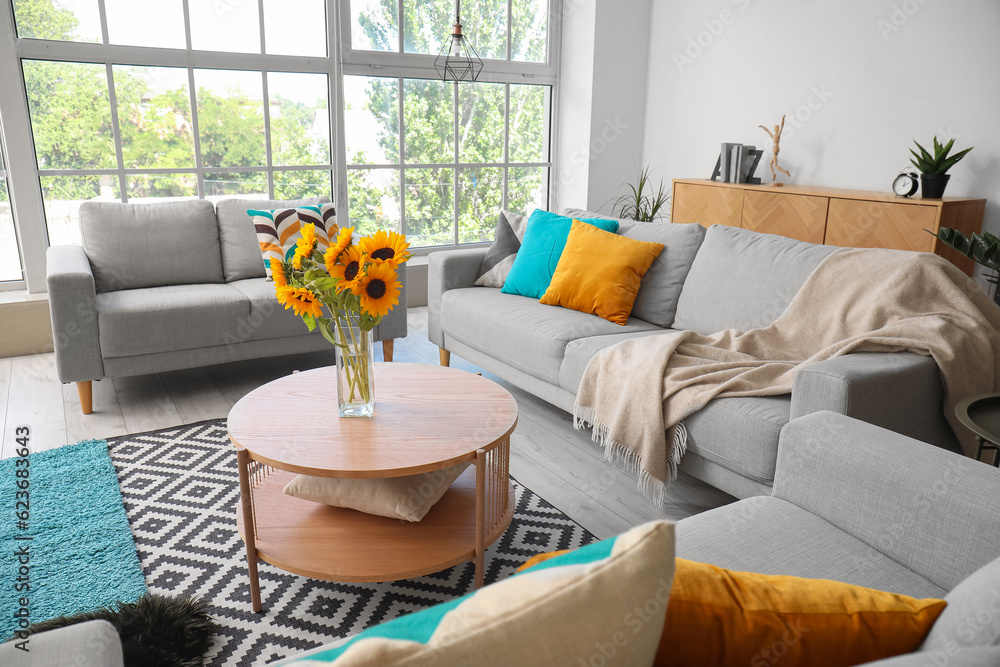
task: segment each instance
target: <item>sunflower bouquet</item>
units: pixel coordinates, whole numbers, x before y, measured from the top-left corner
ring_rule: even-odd
[[[338,348],[339,389],[343,415],[344,402],[372,406],[371,347],[371,331],[398,302],[401,288],[396,269],[411,257],[405,237],[394,232],[379,231],[354,243],[354,227],[339,229],[335,226],[329,230],[330,239],[336,239],[325,249],[321,247],[313,223],[303,226],[293,255],[284,261],[272,258],[270,262],[277,301],[303,319],[310,331],[318,327],[325,338]]]

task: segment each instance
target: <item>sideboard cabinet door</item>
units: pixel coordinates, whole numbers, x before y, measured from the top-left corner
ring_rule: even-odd
[[[930,252],[934,252],[937,238],[926,231],[937,232],[939,208],[926,206],[831,198],[826,231],[826,244],[850,247],[886,248]]]
[[[743,189],[733,188],[676,183],[674,187],[671,216],[672,223],[696,223],[708,228],[712,223],[736,227],[741,227],[743,203]]]
[[[825,231],[829,198],[820,196],[811,196],[747,190],[744,197],[742,227],[758,232],[779,235],[816,244],[823,244]]]

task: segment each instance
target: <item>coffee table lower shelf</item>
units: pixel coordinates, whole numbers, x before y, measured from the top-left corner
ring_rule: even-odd
[[[275,468],[255,482],[251,490],[253,518],[256,526],[254,544],[258,558],[286,571],[316,579],[351,583],[391,581],[421,576],[476,558],[476,465],[471,465],[420,522],[410,522],[367,514],[349,509],[333,507],[284,495],[282,489],[296,474]],[[510,523],[514,509],[513,488],[506,479],[508,499],[504,515],[486,523],[484,548],[497,540]],[[247,541],[242,507],[236,512],[240,535]],[[251,566],[251,588],[257,588],[255,564]]]

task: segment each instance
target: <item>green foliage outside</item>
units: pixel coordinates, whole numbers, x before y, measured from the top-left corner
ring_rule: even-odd
[[[434,80],[405,80],[403,87],[403,186],[407,236],[414,246],[444,245],[454,243],[455,84]],[[505,84],[480,83],[458,85],[458,163],[493,164],[504,162],[504,113],[506,88]],[[458,243],[491,240],[503,194],[503,167],[461,167],[458,176]],[[547,86],[510,85],[510,161],[515,162],[546,162],[543,144]],[[399,221],[386,218],[386,208],[399,209],[399,178],[387,178],[383,170],[354,170],[349,176],[351,221],[363,233],[399,226]],[[360,151],[347,154],[348,164],[399,163],[398,85],[396,79],[371,77],[366,85],[364,108],[378,122],[380,155],[371,157]],[[438,54],[454,20],[454,4],[451,0],[405,1],[404,6],[404,49],[409,52]],[[482,58],[506,58],[506,0],[485,0],[463,6],[462,23]],[[513,2],[514,58],[544,61],[546,25],[533,2]],[[396,0],[381,0],[378,10],[359,16],[358,22],[374,49],[395,50],[398,32]],[[508,208],[521,211],[533,202],[532,193],[543,187],[547,174],[545,168],[511,168],[508,177]],[[409,164],[426,165],[419,168],[405,168]]]
[[[25,61],[23,68],[37,158],[40,169],[113,169],[117,168],[106,69],[102,64]],[[195,173],[182,173],[195,167],[193,121],[187,85],[154,94],[150,81],[158,68],[114,66],[113,73],[125,168],[177,169],[177,173],[126,176],[129,198],[194,196],[198,193]],[[263,103],[239,90],[216,92],[203,87],[197,91],[199,132],[203,167],[262,167],[266,165]],[[271,133],[273,164],[277,167],[330,163],[329,142],[313,140],[308,134],[317,112],[327,106],[325,97],[308,106],[271,95]],[[15,12],[23,34],[49,39],[72,39],[78,23],[71,11],[56,7],[51,0],[15,0]],[[275,174],[275,196],[286,198],[332,194],[329,171],[289,171]],[[47,200],[76,200],[93,198],[99,194],[101,176],[42,176],[42,186]],[[206,175],[206,195],[268,192],[265,172],[232,172]]]
[[[111,176],[44,176],[41,180],[46,200],[81,200],[98,196],[102,177],[118,195],[117,167],[106,68],[101,64],[26,61],[23,68],[39,169],[106,169]],[[187,85],[156,91],[150,81],[158,68],[115,66],[113,70],[124,167],[134,169],[170,169],[170,173],[126,176],[128,198],[196,196],[194,124]],[[453,211],[454,193],[455,85],[435,80],[406,80],[404,87],[404,163],[428,166],[402,169],[407,232],[414,246],[448,244],[454,242]],[[266,163],[263,103],[240,90],[215,91],[200,86],[196,96],[202,165],[208,167],[264,167]],[[503,163],[505,84],[463,84],[457,88],[459,163]],[[312,139],[309,132],[318,112],[326,113],[326,99],[308,105],[271,96],[271,148],[274,167],[330,163],[329,143]],[[490,239],[503,193],[503,166],[461,168],[458,175],[459,243]],[[400,210],[398,170],[351,170],[348,175],[352,220],[362,233],[401,226],[386,209]],[[543,145],[548,86],[510,85],[510,162],[545,162],[548,158]],[[398,89],[396,78],[369,78],[363,105],[380,127],[377,143],[383,155],[348,154],[348,164],[399,163]],[[454,18],[452,0],[404,1],[405,50],[437,54]],[[464,8],[463,23],[482,57],[506,58],[506,0],[483,0]],[[78,26],[75,15],[47,0],[13,0],[21,35],[47,39],[72,39]],[[544,61],[547,29],[543,2],[521,0],[513,3],[513,59]],[[330,173],[324,170],[274,172],[276,198],[331,195]],[[382,0],[378,10],[360,18],[359,24],[376,48],[394,49],[398,26],[395,0]],[[229,172],[206,175],[205,195],[267,193],[265,172]],[[508,209],[524,210],[547,179],[546,168],[513,167],[508,172]]]

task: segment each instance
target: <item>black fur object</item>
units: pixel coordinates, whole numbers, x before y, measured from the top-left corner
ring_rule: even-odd
[[[109,621],[117,630],[121,641],[125,667],[202,667],[204,655],[211,647],[213,635],[220,626],[208,615],[206,602],[195,598],[172,597],[147,593],[134,603],[117,603],[117,608],[104,608],[67,617],[59,617],[31,626],[27,631],[33,634],[86,621],[101,619]]]

